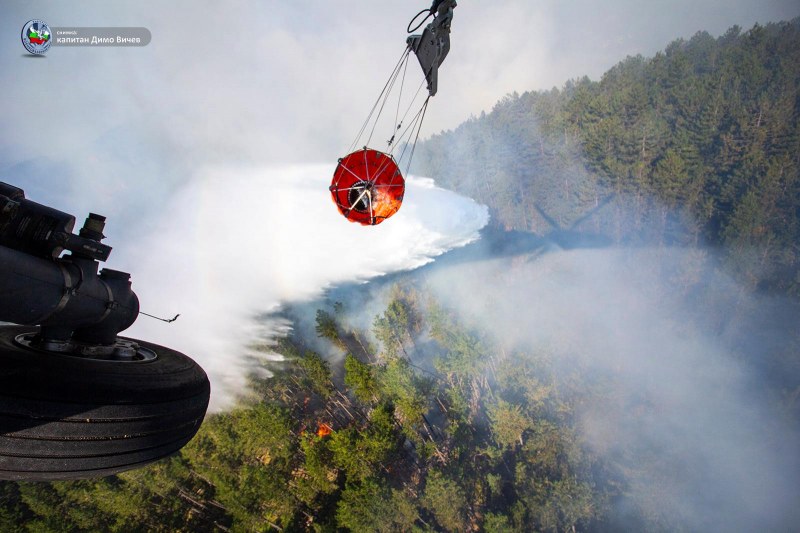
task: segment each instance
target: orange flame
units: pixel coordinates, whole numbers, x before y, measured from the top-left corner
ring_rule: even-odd
[[[332,429],[329,425],[324,423],[320,423],[317,433],[318,437],[323,437],[328,436],[332,433]]]

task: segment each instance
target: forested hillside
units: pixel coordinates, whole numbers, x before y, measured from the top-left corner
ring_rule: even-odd
[[[761,467],[775,460],[788,465],[776,475],[794,479],[791,460],[800,409],[796,356],[799,332],[760,332],[756,314],[769,326],[774,318],[762,309],[750,310],[730,347],[741,357],[769,357],[752,368],[778,369],[781,377],[744,402],[717,384],[728,384],[731,367],[719,364],[715,350],[700,350],[690,368],[657,363],[659,387],[631,385],[629,377],[654,364],[634,351],[632,365],[604,364],[631,349],[623,339],[605,348],[583,334],[580,318],[542,329],[544,343],[520,342],[514,324],[461,320],[457,311],[434,298],[431,283],[412,275],[386,288],[385,303],[367,331],[358,327],[369,290],[354,293],[351,303],[320,304],[313,332],[295,332],[267,351],[281,353],[288,359],[271,379],[253,379],[251,396],[234,411],[210,415],[195,438],[179,454],[151,466],[96,481],[40,483],[0,482],[0,531],[76,532],[81,531],[462,531],[519,532],[724,530],[728,531],[777,530],[789,523],[798,487],[786,486]],[[696,305],[693,295],[673,294],[669,285],[654,289],[658,309],[689,298],[688,310],[654,326],[661,342],[671,343],[719,320],[719,310],[738,300],[737,295],[717,294],[700,277],[696,284],[708,304]],[[521,288],[512,278],[532,271],[508,262],[480,271],[496,277],[487,293]],[[731,420],[706,420],[708,401],[694,397],[699,393],[724,402],[721,412]],[[662,380],[662,371],[700,373],[700,391],[675,376]],[[618,277],[625,283],[648,284],[652,274],[635,281],[642,257]],[[512,297],[490,312],[504,323],[518,306]],[[715,454],[727,454],[740,449],[748,460],[716,465]],[[610,335],[641,336],[635,318]],[[769,349],[747,350],[750,341],[769,341]],[[701,415],[685,411],[683,398],[671,399],[679,391]],[[757,474],[758,484],[738,480],[741,472]],[[603,313],[619,313],[612,302],[601,302]],[[769,500],[767,516],[760,516],[761,496]],[[540,293],[538,316],[550,313]],[[740,510],[729,493],[746,497]],[[630,295],[620,291],[623,308],[630,307]],[[686,358],[667,346],[668,358]],[[677,275],[692,277],[692,266]],[[466,276],[476,277],[468,264]],[[452,279],[450,269],[439,275]]]
[[[730,263],[747,284],[800,294],[800,20],[755,27],[744,33],[736,26],[717,39],[700,32],[688,41],[678,40],[652,58],[630,57],[608,71],[600,81],[574,80],[561,89],[507,95],[489,113],[471,119],[454,130],[433,137],[418,148],[414,167],[419,173],[436,177],[440,184],[471,196],[491,207],[496,225],[543,234],[556,229],[592,230],[625,244],[709,245],[724,248]]]
[[[252,377],[252,390],[234,411],[209,415],[196,437],[178,455],[142,469],[94,481],[42,483],[0,482],[0,531],[72,532],[83,531],[473,531],[506,532],[784,530],[797,515],[793,472],[800,414],[800,329],[795,328],[798,306],[788,298],[763,306],[764,292],[800,295],[800,20],[741,31],[735,27],[718,39],[705,34],[673,43],[653,58],[628,58],[596,81],[581,78],[553,91],[508,95],[490,111],[417,147],[416,171],[490,206],[495,226],[550,236],[556,243],[619,243],[612,258],[590,250],[562,254],[526,250],[482,257],[480,270],[462,259],[460,274],[443,260],[439,277],[418,271],[388,281],[328,295],[312,307],[310,332],[297,327],[276,345],[255,348],[284,355],[286,362],[269,364],[274,377]],[[717,250],[750,291],[718,278],[719,268],[706,246]],[[471,316],[456,303],[474,303]],[[535,339],[526,329],[542,329]]]
[[[201,531],[334,530],[345,527],[354,531],[469,530],[524,531],[532,527],[564,531],[600,523],[615,488],[605,483],[602,463],[582,449],[574,434],[572,405],[586,395],[569,384],[559,390],[554,384],[559,378],[546,353],[534,358],[496,356],[490,340],[466,329],[447,312],[409,287],[396,288],[386,309],[375,320],[372,333],[380,340],[380,347],[370,344],[371,333],[342,326],[343,306],[317,312],[317,334],[348,352],[335,366],[291,337],[277,349],[293,362],[273,379],[255,384],[256,402],[229,413],[212,416],[179,456],[146,469],[95,482],[3,483],[0,530],[69,531]],[[422,331],[429,336],[424,352],[437,362],[428,372],[412,363]]]

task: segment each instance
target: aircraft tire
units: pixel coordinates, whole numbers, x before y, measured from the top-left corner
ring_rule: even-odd
[[[0,326],[0,480],[43,481],[100,477],[139,467],[174,453],[191,440],[200,427],[208,406],[210,387],[206,374],[198,364],[182,353],[143,341],[134,341],[155,355],[149,359],[136,361],[113,361],[40,351],[20,343],[17,336],[37,331],[36,327]]]

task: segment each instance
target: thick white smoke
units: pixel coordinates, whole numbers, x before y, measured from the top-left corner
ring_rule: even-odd
[[[168,317],[180,312],[180,319],[169,325],[143,316],[124,334],[163,344],[191,355],[205,368],[212,382],[212,408],[223,408],[243,392],[253,344],[270,339],[284,325],[275,321],[255,321],[256,316],[276,309],[280,304],[305,300],[319,295],[323,289],[337,283],[364,280],[383,274],[418,267],[445,251],[476,239],[478,230],[488,222],[487,210],[473,201],[434,186],[432,179],[408,178],[404,204],[395,216],[378,226],[366,227],[346,221],[337,211],[327,190],[334,167],[329,165],[276,167],[255,169],[217,168],[199,172],[186,187],[175,194],[157,217],[156,231],[116,251],[115,266],[130,269],[143,312]]]
[[[796,394],[797,375],[786,375],[796,357],[798,305],[775,298],[758,298],[743,291],[734,281],[716,270],[704,251],[659,248],[551,251],[540,256],[494,259],[432,269],[425,284],[439,300],[483,331],[491,331],[502,345],[550,355],[562,377],[582,375],[587,387],[587,402],[578,408],[579,425],[586,446],[615,465],[628,484],[625,497],[616,510],[624,516],[626,505],[668,530],[789,531],[800,522],[800,469],[800,439],[791,413],[791,394]],[[767,391],[781,391],[774,373],[789,384],[783,401]]]

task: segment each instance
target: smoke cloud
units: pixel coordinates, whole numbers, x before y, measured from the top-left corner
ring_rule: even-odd
[[[256,369],[250,358],[263,356],[253,350],[253,345],[268,343],[287,326],[281,319],[254,320],[258,316],[276,310],[281,304],[311,299],[333,284],[367,280],[387,273],[419,267],[445,251],[474,240],[489,218],[486,209],[473,201],[436,187],[431,179],[409,177],[403,207],[387,222],[371,228],[349,223],[338,213],[326,189],[335,168],[328,165],[258,168],[215,168],[200,172],[187,186],[176,192],[157,217],[154,230],[116,252],[114,267],[132,270],[134,286],[145,312],[166,317],[182,314],[176,322],[168,324],[142,317],[124,334],[163,344],[191,355],[205,368],[212,382],[212,408],[226,407],[244,390],[248,373]]]
[[[625,483],[607,518],[612,527],[631,531],[646,526],[658,530],[790,531],[800,520],[800,434],[797,399],[800,388],[800,364],[796,359],[800,345],[799,304],[784,298],[751,294],[718,268],[720,263],[709,250],[664,247],[563,249],[545,237],[534,246],[520,234],[511,234],[503,252],[493,251],[492,234],[403,278],[452,312],[475,331],[488,332],[502,355],[513,352],[547,357],[567,396],[577,394],[575,416],[580,443],[609,467],[609,473]],[[328,299],[293,309],[294,325],[313,338],[313,312],[333,300],[345,302],[345,326],[367,332],[385,308],[392,291],[391,280],[362,287],[341,287],[329,292]],[[410,354],[414,364],[434,372],[433,360],[424,348]],[[425,347],[424,337],[415,343]]]
[[[800,307],[794,300],[751,293],[726,274],[713,251],[693,248],[649,247],[624,248],[612,247],[564,249],[546,236],[538,239],[529,234],[484,232],[484,238],[400,278],[416,286],[477,331],[488,332],[504,353],[545,354],[563,383],[581,383],[587,388],[576,403],[576,424],[582,445],[605,462],[616,479],[625,481],[621,496],[614,501],[609,519],[615,528],[636,529],[646,524],[658,530],[790,531],[800,520],[800,429],[798,422]],[[392,277],[363,286],[348,285],[331,288],[321,299],[292,307],[289,314],[303,341],[314,345],[314,312],[336,300],[345,303],[344,326],[369,333],[375,318],[384,312],[391,293]],[[423,348],[411,354],[414,364],[433,371],[431,356]],[[314,348],[335,358],[339,350],[331,345]]]
[[[608,386],[606,394],[593,390],[578,415],[585,445],[614,464],[630,486],[616,510],[624,519],[625,507],[636,508],[654,523],[668,529],[747,531],[760,530],[787,531],[799,522],[800,480],[800,440],[790,398],[779,398],[796,390],[800,379],[796,362],[798,305],[792,302],[749,295],[715,268],[706,251],[662,248],[555,251],[536,258],[493,259],[436,269],[426,276],[426,287],[473,326],[492,333],[505,348],[551,353],[561,376],[574,375],[575,369]]]

